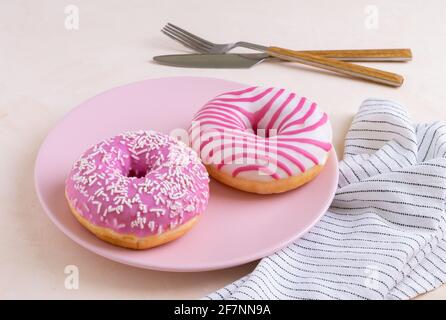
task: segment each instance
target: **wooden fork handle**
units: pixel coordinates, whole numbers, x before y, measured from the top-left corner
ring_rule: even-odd
[[[271,56],[284,60],[297,62],[303,64],[351,76],[364,79],[370,81],[396,87],[401,86],[405,79],[400,75],[393,73],[372,68],[362,66],[351,63],[323,57],[302,52],[298,52],[278,47],[268,47],[266,52]]]
[[[406,48],[400,49],[371,49],[349,50],[311,50],[299,51],[301,52],[324,57],[336,59],[344,61],[365,61],[369,62],[374,61],[408,61],[412,60],[412,54],[411,50]]]

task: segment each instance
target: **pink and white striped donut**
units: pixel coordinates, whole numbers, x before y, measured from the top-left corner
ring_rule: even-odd
[[[198,153],[205,164],[211,176],[220,181],[235,188],[245,191],[264,194],[284,192],[295,188],[313,179],[322,169],[326,162],[331,148],[332,131],[327,114],[320,109],[316,103],[285,89],[261,87],[250,87],[241,90],[224,93],[207,102],[194,116],[189,132],[192,148]]]

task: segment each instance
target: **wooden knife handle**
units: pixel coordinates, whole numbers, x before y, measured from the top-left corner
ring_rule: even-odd
[[[336,59],[344,61],[364,61],[368,62],[375,61],[408,61],[412,60],[412,53],[410,49],[405,48],[401,49],[371,49],[349,50],[312,50],[298,51],[301,52],[324,57]]]
[[[292,61],[311,66],[359,78],[374,82],[396,87],[401,86],[405,79],[401,75],[372,68],[362,66],[351,63],[305,53],[299,52],[277,47],[270,47],[266,50],[269,55],[283,60]]]

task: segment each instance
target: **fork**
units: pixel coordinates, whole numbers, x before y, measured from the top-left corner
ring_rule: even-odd
[[[268,47],[243,41],[233,43],[221,44],[215,44],[170,23],[168,23],[161,31],[168,36],[184,45],[198,52],[214,54],[225,53],[236,47],[242,47],[267,53],[271,56],[284,60],[293,61],[347,75],[356,77],[375,82],[397,87],[402,85],[404,78],[400,75],[372,68],[362,66],[334,59],[338,55],[345,57],[346,53],[358,55],[359,51],[363,52],[360,55],[364,56],[364,52],[369,50],[347,50],[345,53],[340,50],[318,51],[319,55],[317,55],[312,51],[297,51],[276,47]],[[399,50],[399,54],[409,60],[411,55],[410,49],[385,49],[390,51],[385,52],[385,56],[395,55],[395,50]],[[374,56],[379,56],[379,51],[373,49]]]
[[[381,61],[379,62],[388,61],[395,62],[410,61],[412,57],[411,49],[372,49],[350,50],[298,50],[301,52],[336,59],[343,61]],[[187,47],[197,52],[211,54],[224,54],[239,46],[241,47],[245,47],[246,42],[240,42],[229,44],[218,44],[210,42],[179,27],[168,22],[165,27],[161,30],[163,33]],[[189,42],[192,38],[196,42]]]

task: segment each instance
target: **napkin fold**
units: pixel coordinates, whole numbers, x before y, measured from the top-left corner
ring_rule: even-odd
[[[368,99],[363,102],[351,125],[345,140],[344,158],[339,165],[339,183],[337,192],[330,208],[318,223],[304,236],[289,246],[262,260],[251,274],[207,296],[208,299],[408,299],[431,290],[446,282],[446,242],[445,238],[446,222],[444,210],[446,183],[446,125],[440,122],[425,124],[413,124],[405,108],[396,102],[378,99]]]

